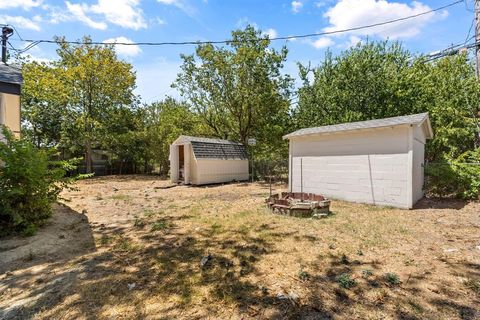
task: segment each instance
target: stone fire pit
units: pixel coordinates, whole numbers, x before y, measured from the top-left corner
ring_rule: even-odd
[[[329,209],[330,205],[330,201],[321,195],[317,195],[312,193],[288,192],[283,192],[279,194],[274,194],[267,198],[266,201],[267,206],[275,213],[299,217],[322,217],[327,216],[330,211]]]

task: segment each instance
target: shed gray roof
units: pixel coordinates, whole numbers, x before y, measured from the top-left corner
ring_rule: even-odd
[[[330,133],[363,129],[379,128],[409,124],[421,126],[427,120],[429,135],[431,135],[431,129],[428,118],[428,113],[422,113],[410,115],[364,121],[354,122],[310,128],[301,129],[286,135],[282,138],[288,139],[295,137],[315,134]]]
[[[242,145],[239,143],[227,140],[212,138],[197,137],[181,135],[179,139],[183,140],[181,141],[198,142],[210,143],[219,144],[227,144]]]
[[[20,85],[23,84],[23,79],[21,71],[19,68],[7,65],[0,63],[0,82],[3,82],[12,84],[16,84]]]
[[[192,146],[193,151],[197,159],[214,159],[237,160],[243,160],[247,159],[247,155],[246,151],[245,146],[239,143],[227,140],[207,138],[200,137],[184,136],[180,136],[175,143],[181,143],[190,142]]]

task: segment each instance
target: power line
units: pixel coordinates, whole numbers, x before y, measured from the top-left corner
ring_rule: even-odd
[[[38,44],[43,43],[60,43],[58,42],[81,45],[85,44],[102,45],[149,46],[185,45],[217,44],[225,44],[245,42],[255,42],[264,41],[265,38],[261,39],[235,40],[202,41],[165,42],[123,42],[107,43],[95,41],[90,42],[78,41],[72,41],[44,40],[22,39],[19,41],[34,43]],[[314,37],[337,34],[367,29],[390,24],[407,20],[433,13],[447,8],[463,2],[465,0],[458,0],[448,4],[431,10],[408,16],[400,18],[377,23],[355,27],[337,30],[323,32],[295,35],[267,38],[271,41],[290,40],[300,38],[305,38]]]

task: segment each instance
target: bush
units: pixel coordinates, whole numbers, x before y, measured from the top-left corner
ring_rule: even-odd
[[[37,150],[27,139],[16,139],[5,127],[2,131],[4,137],[0,142],[0,235],[5,235],[14,232],[21,232],[25,235],[33,235],[40,224],[51,215],[53,202],[57,200],[60,192],[71,180],[64,177],[67,171],[74,168],[72,162],[66,161],[53,161],[49,160],[55,155],[55,150]]]
[[[426,188],[427,195],[439,197],[455,197],[465,199],[478,199],[480,191],[480,147],[475,150],[465,152],[456,159],[443,163],[435,163],[429,164],[426,168],[426,174],[427,184]]]
[[[350,274],[346,273],[344,273],[336,277],[336,280],[337,282],[340,286],[341,287],[345,289],[349,289],[357,285],[357,283],[355,279],[351,278]]]

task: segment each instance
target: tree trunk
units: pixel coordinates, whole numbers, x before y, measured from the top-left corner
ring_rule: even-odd
[[[91,143],[90,139],[87,139],[85,146],[85,159],[86,173],[92,173],[92,150]]]

